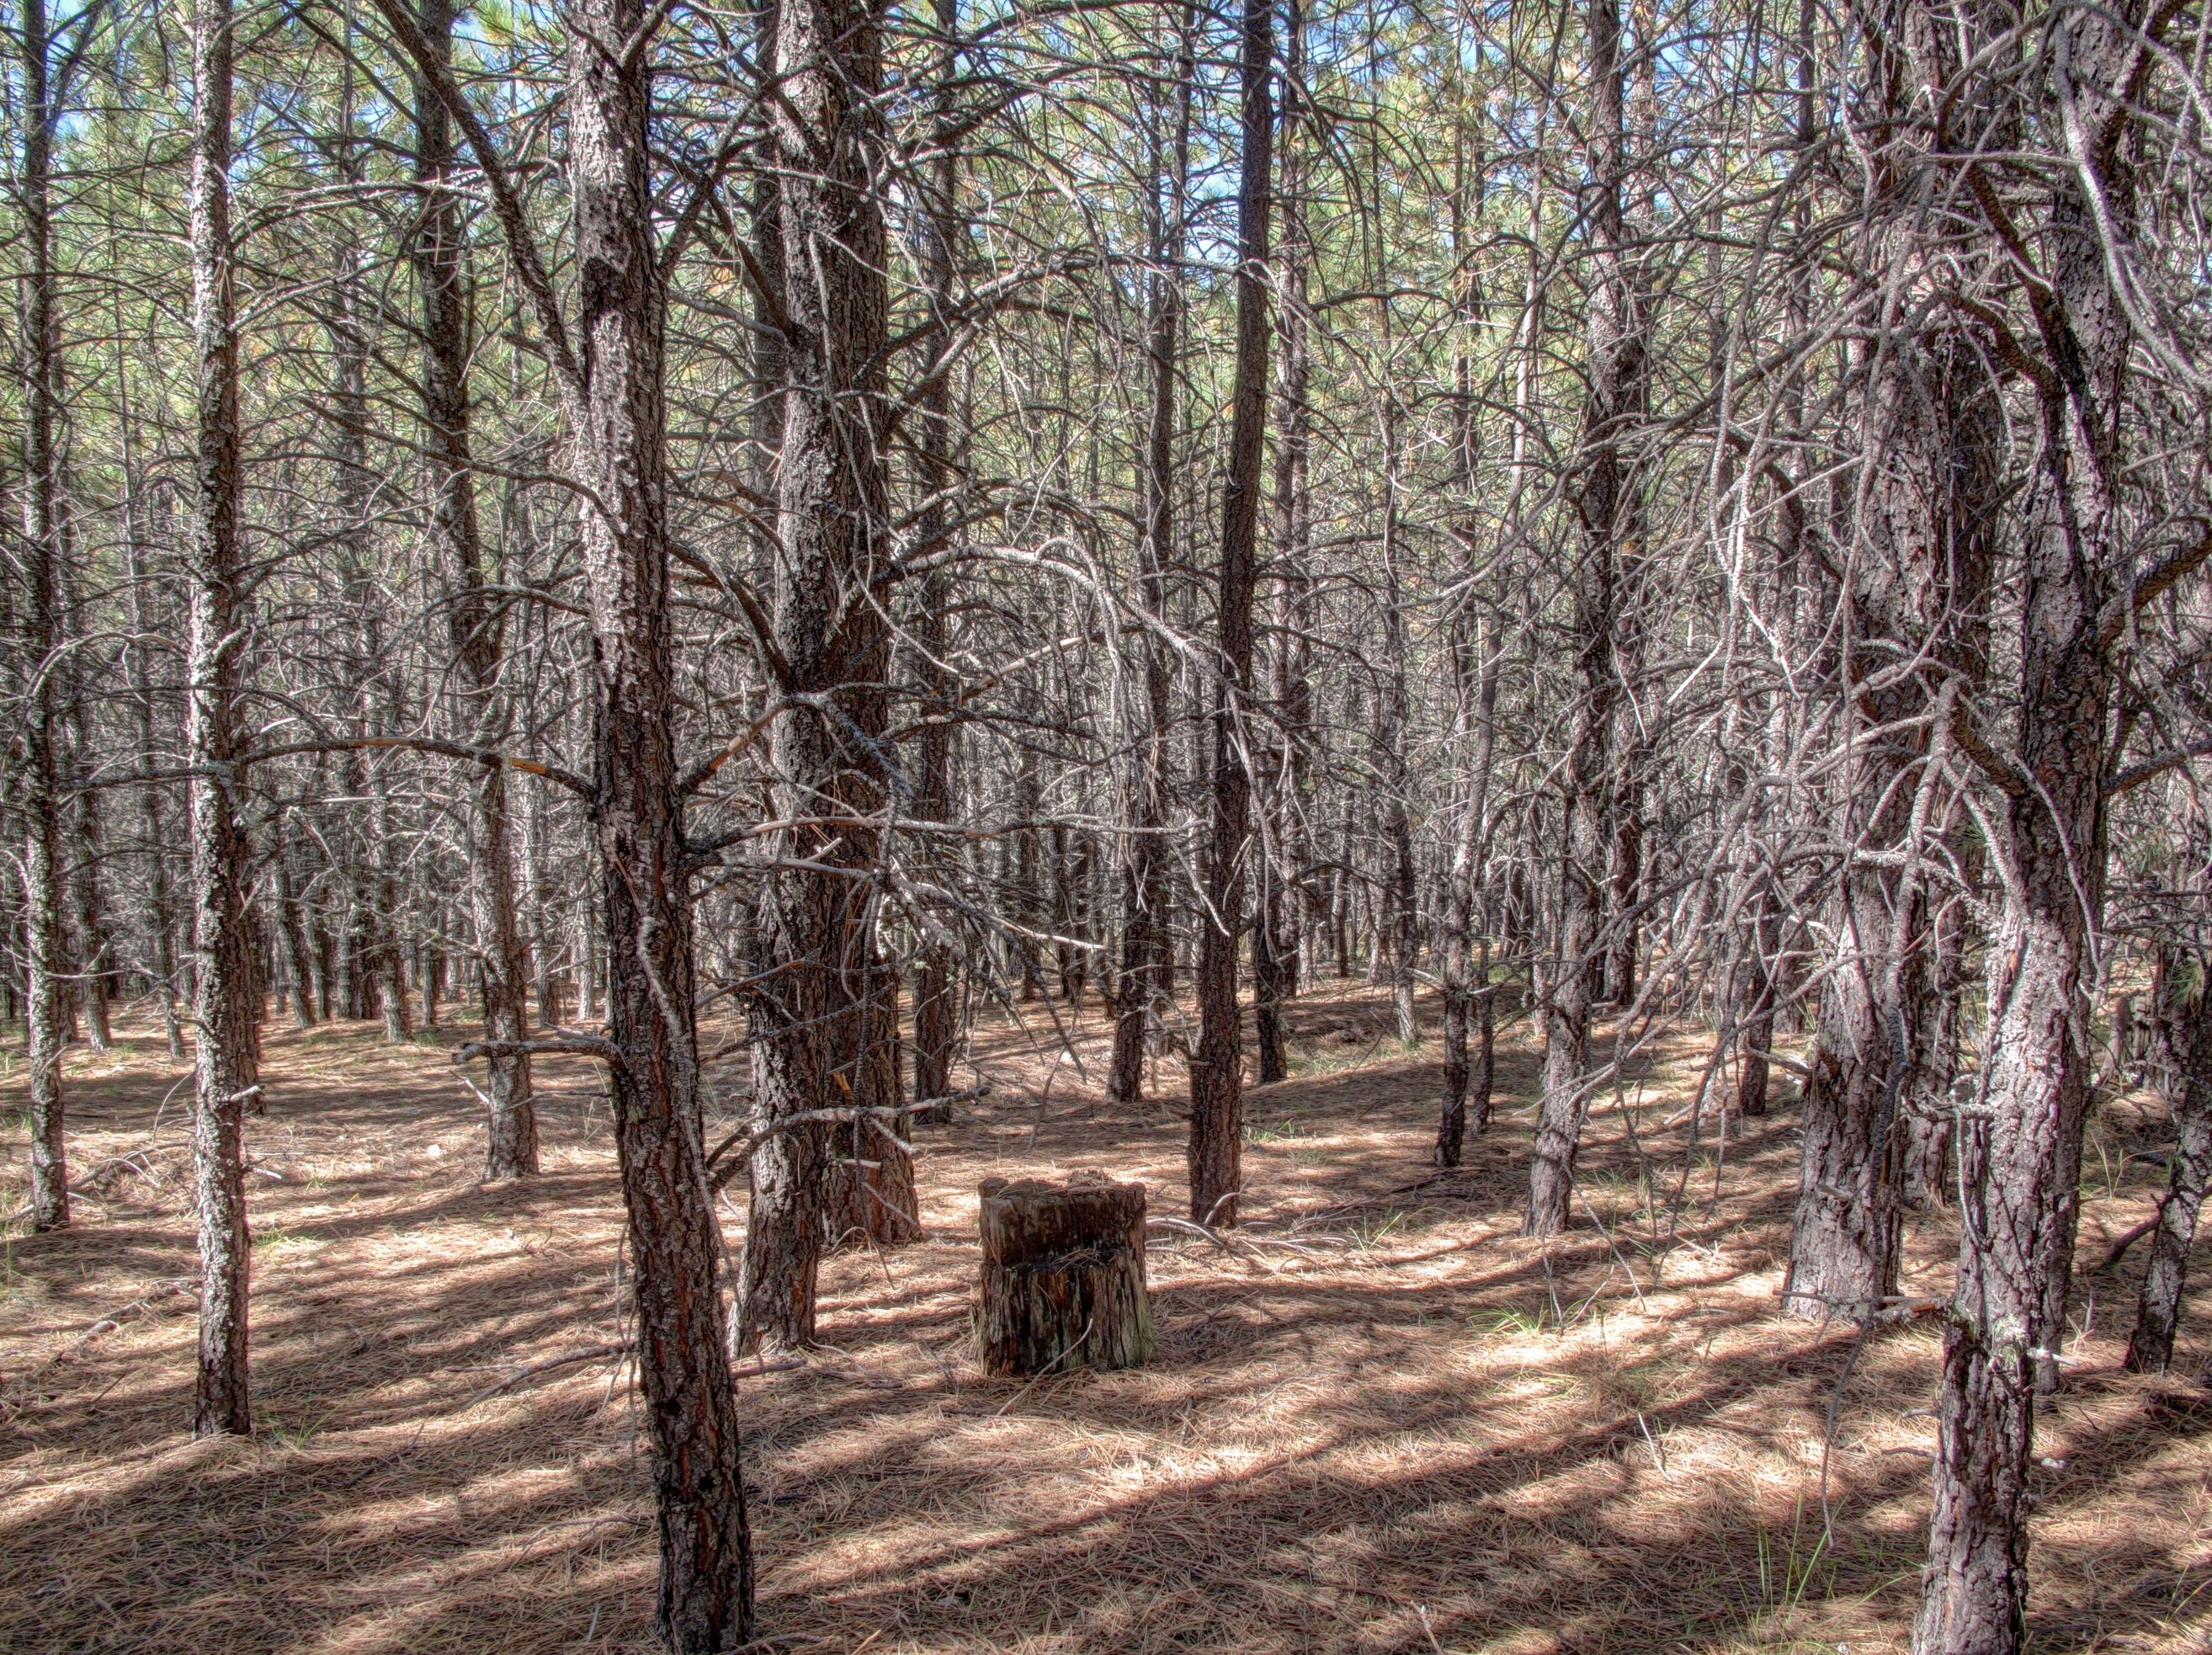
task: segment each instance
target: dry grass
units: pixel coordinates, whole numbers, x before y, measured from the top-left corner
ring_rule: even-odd
[[[1170,1110],[1127,1111],[1099,1101],[1105,1027],[1093,1016],[1077,1028],[1087,1076],[998,1026],[976,1050],[999,1092],[921,1148],[926,1239],[896,1253],[846,1252],[824,1273],[822,1349],[809,1368],[744,1380],[762,1577],[762,1649],[836,1652],[1553,1652],[1902,1650],[1915,1601],[1938,1334],[1927,1323],[1878,1336],[1852,1366],[1832,1445],[1825,1427],[1851,1334],[1778,1319],[1775,1298],[1794,1171],[1792,1106],[1695,1159],[1679,1225],[1669,1225],[1685,1129],[1664,1127],[1702,1059],[1688,1042],[1594,1123],[1583,1183],[1595,1214],[1547,1248],[1514,1238],[1533,1068],[1521,1040],[1501,1041],[1501,1122],[1456,1174],[1429,1173],[1437,1053],[1336,1037],[1348,1022],[1382,1028],[1382,1007],[1354,992],[1299,1003],[1295,1079],[1252,1093],[1251,1245],[1161,1244],[1150,1257],[1162,1348],[1146,1372],[1052,1379],[1027,1390],[980,1377],[966,1334],[976,1181],[986,1174],[1100,1166],[1150,1184],[1158,1212],[1182,1210],[1182,1126]],[[584,1066],[543,1064],[547,1173],[526,1185],[479,1186],[476,1105],[438,1049],[386,1049],[365,1025],[270,1039],[268,1113],[253,1123],[256,1439],[191,1441],[191,1243],[177,1067],[141,1027],[114,1057],[71,1056],[72,1153],[100,1190],[69,1233],[9,1241],[0,1279],[0,1651],[545,1652],[650,1648],[654,1551],[626,1373],[578,1364],[468,1405],[520,1365],[620,1336],[617,1191],[605,1117]],[[2118,1374],[2133,1280],[2086,1275],[2072,1386],[2048,1424],[2036,1551],[2035,1646],[2050,1651],[2212,1647],[2212,1404],[2191,1386]],[[2108,1108],[2092,1152],[2084,1257],[2145,1211],[2156,1170],[2125,1159],[2162,1129],[2154,1103]],[[1939,1214],[1915,1234],[1913,1284],[1942,1291],[1954,1238]],[[0,1202],[20,1206],[27,1147],[18,1117],[0,1141]]]

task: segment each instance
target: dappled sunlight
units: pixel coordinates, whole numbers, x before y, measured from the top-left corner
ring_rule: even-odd
[[[1333,1031],[1381,1025],[1380,1002],[1343,990],[1291,1007],[1292,1051],[1327,1059],[1251,1095],[1248,1225],[1222,1242],[1164,1231],[1148,1255],[1160,1354],[1149,1369],[1013,1383],[983,1378],[968,1333],[979,1178],[1098,1167],[1147,1183],[1155,1214],[1181,1214],[1182,1128],[1172,1059],[1146,1106],[1104,1103],[1100,1019],[1074,1025],[1089,1078],[1037,1058],[1024,1031],[987,1017],[974,1056],[998,1089],[917,1145],[924,1238],[897,1250],[847,1250],[825,1266],[818,1348],[803,1368],[739,1379],[762,1579],[761,1647],[851,1651],[1540,1652],[1902,1650],[1916,1598],[1941,1329],[1926,1317],[1869,1338],[1775,1315],[1796,1150],[1788,1105],[1765,1122],[1703,1122],[1699,1161],[1677,1120],[1705,1037],[1685,1034],[1592,1120],[1576,1226],[1546,1244],[1515,1235],[1534,1066],[1521,1028],[1501,1038],[1499,1125],[1449,1173],[1427,1165],[1439,1080],[1434,1050],[1334,1044]],[[75,1230],[9,1243],[0,1496],[0,1646],[29,1651],[177,1649],[357,1655],[648,1648],[656,1569],[646,1463],[625,1365],[603,1356],[514,1378],[526,1366],[625,1338],[612,1146],[588,1069],[544,1062],[546,1176],[479,1185],[477,1106],[434,1044],[396,1050],[359,1025],[270,1037],[270,1109],[252,1123],[255,1306],[256,1439],[190,1440],[192,1241],[170,1064],[156,1037],[70,1071],[83,1165],[141,1157]],[[2212,1576],[2212,1407],[2190,1390],[2117,1372],[2126,1281],[2093,1275],[2095,1306],[2045,1443],[2036,1556],[2038,1648],[2196,1648]],[[2124,1154],[2159,1120],[2110,1110],[2110,1183],[2092,1184],[2082,1250],[2129,1226],[2148,1179]],[[1914,1215],[1912,1289],[1942,1290],[1951,1217]]]

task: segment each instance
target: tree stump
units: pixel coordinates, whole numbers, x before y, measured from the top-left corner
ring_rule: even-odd
[[[1154,1331],[1145,1275],[1146,1190],[1140,1183],[1118,1183],[1096,1172],[1073,1174],[1066,1182],[985,1180],[981,1185],[980,1228],[983,1255],[975,1320],[982,1366],[994,1377],[1021,1377],[1082,1367],[1103,1370],[1142,1366],[1154,1354]]]

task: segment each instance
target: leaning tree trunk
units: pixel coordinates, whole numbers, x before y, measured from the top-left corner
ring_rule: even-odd
[[[244,1186],[243,1118],[250,1097],[258,1089],[251,935],[246,910],[249,854],[239,773],[238,697],[242,678],[240,612],[249,599],[240,532],[240,429],[229,193],[233,24],[230,0],[197,0],[192,16],[194,115],[190,211],[198,406],[193,524],[189,542],[186,752],[192,773],[189,794],[193,892],[192,934],[196,1045],[193,1140],[201,1278],[195,1434],[251,1434],[248,1364],[249,1246]]]
[[[1587,319],[1589,389],[1576,499],[1581,565],[1574,582],[1575,666],[1573,730],[1562,783],[1566,824],[1559,928],[1548,990],[1549,1031],[1522,1234],[1547,1237],[1567,1222],[1573,1189],[1573,1167],[1589,1104],[1588,1058],[1592,967],[1601,942],[1612,728],[1620,688],[1613,664],[1616,553],[1636,532],[1640,516],[1629,446],[1644,404],[1644,344],[1640,307],[1626,265],[1621,195],[1625,167],[1620,15],[1617,0],[1589,0],[1588,22],[1595,106],[1589,142],[1594,249]]]
[[[2129,1342],[2124,1365],[2129,1372],[2164,1372],[2170,1364],[2179,1320],[2187,1260],[2194,1243],[2208,1180],[2212,1175],[2212,992],[2201,988],[2193,1011],[2194,1033],[2189,1045],[2184,1093],[2174,1114],[2178,1142],[2138,1302],[2137,1320]]]
[[[422,198],[413,251],[422,306],[422,399],[429,475],[431,534],[443,571],[456,590],[447,612],[448,643],[462,670],[472,745],[499,749],[511,734],[512,716],[500,683],[504,606],[485,589],[484,563],[472,467],[472,401],[468,376],[472,343],[459,198],[452,181],[456,162],[449,113],[428,76],[418,71],[414,89],[416,142],[416,176]],[[528,965],[518,921],[507,768],[485,765],[476,785],[468,890],[481,974],[483,1037],[488,1044],[486,1177],[495,1180],[537,1173],[539,1159],[529,1052],[518,1048],[526,1033],[523,1000]],[[419,0],[418,23],[425,46],[441,66],[451,65],[453,0]]]
[[[1241,727],[1243,704],[1252,685],[1252,609],[1263,453],[1269,328],[1266,290],[1270,211],[1272,130],[1270,86],[1271,0],[1245,0],[1241,34],[1242,167],[1239,192],[1236,352],[1218,604],[1218,684],[1212,723],[1212,801],[1206,910],[1200,917],[1197,992],[1200,1032],[1189,1067],[1192,1108],[1188,1159],[1192,1214],[1201,1224],[1235,1225],[1242,1192],[1243,1077],[1236,965],[1243,914],[1250,785]]]

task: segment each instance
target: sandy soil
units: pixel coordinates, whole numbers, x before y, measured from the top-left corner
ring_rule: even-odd
[[[1161,1348],[1146,1371],[1017,1384],[981,1377],[967,1333],[978,1179],[1086,1167],[1143,1180],[1161,1214],[1183,1211],[1179,1074],[1163,1070],[1158,1106],[1131,1111],[1100,1101],[1106,1028],[1095,1013],[1074,1025],[1081,1065],[1045,1056],[1049,1019],[985,1025],[975,1060],[997,1092],[919,1144],[926,1239],[897,1251],[846,1250],[824,1271],[821,1348],[806,1368],[742,1380],[761,1579],[760,1650],[834,1652],[1528,1652],[1902,1651],[1917,1594],[1939,1329],[1932,1317],[1866,1339],[1776,1314],[1794,1166],[1794,1103],[1691,1147],[1680,1111],[1705,1063],[1706,1037],[1685,1036],[1592,1123],[1576,1230],[1547,1246],[1514,1238],[1534,1075],[1524,1029],[1500,1037],[1500,1121],[1455,1174],[1427,1167],[1440,1075],[1435,1044],[1402,1051],[1370,995],[1333,988],[1295,1009],[1292,1080],[1252,1092],[1249,1238],[1229,1250],[1170,1232],[1149,1253]],[[182,1067],[137,1024],[114,1055],[70,1054],[71,1156],[91,1194],[69,1232],[9,1239],[0,1277],[0,1651],[606,1652],[651,1649],[654,1551],[628,1369],[602,1359],[498,1386],[526,1365],[623,1336],[618,1201],[606,1115],[586,1064],[541,1063],[546,1173],[523,1184],[479,1185],[477,1104],[435,1043],[392,1049],[362,1024],[269,1037],[267,1113],[252,1123],[256,1439],[191,1441],[192,1244]],[[2128,1153],[2166,1141],[2154,1098],[2111,1103],[2095,1127],[2069,1387],[2047,1422],[2035,1549],[2034,1647],[2080,1652],[2212,1647],[2212,1399],[2193,1383],[2121,1375],[2136,1266],[2096,1270],[2108,1241],[2145,1214],[2162,1174]],[[24,1202],[21,1060],[0,1088],[0,1212]],[[1951,1215],[1917,1216],[1908,1289],[1947,1290]],[[2179,1373],[2203,1361],[2212,1293],[2193,1301]]]

